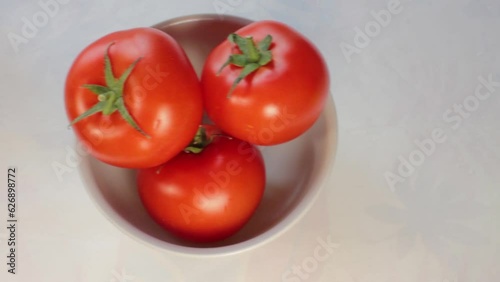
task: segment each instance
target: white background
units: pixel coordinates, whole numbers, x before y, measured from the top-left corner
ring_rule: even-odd
[[[473,97],[476,89],[481,86],[479,77],[500,82],[500,0],[403,0],[384,26],[373,25],[375,15],[389,7],[394,0],[250,0],[194,1],[190,0],[108,1],[61,0],[58,11],[25,42],[13,45],[7,34],[22,35],[23,18],[30,20],[42,9],[37,0],[0,2],[0,170],[12,165],[19,167],[18,276],[7,274],[7,229],[0,227],[0,281],[71,281],[116,282],[183,281],[299,281],[366,282],[500,282],[500,145],[500,86],[482,87],[483,101]],[[53,162],[65,163],[66,147],[74,145],[74,136],[67,126],[63,103],[63,86],[66,73],[73,59],[86,45],[109,32],[140,26],[149,26],[161,21],[182,15],[217,12],[237,15],[253,19],[276,19],[295,27],[316,43],[324,55],[331,70],[332,90],[338,111],[340,140],[334,170],[317,204],[299,224],[276,240],[255,250],[224,258],[202,259],[179,257],[153,250],[125,236],[99,213],[87,195],[75,169],[59,178],[52,167]],[[442,130],[441,140],[408,175],[397,172],[402,160],[423,155],[414,141],[431,142],[434,130]],[[335,241],[335,250],[313,270],[305,272],[302,264],[310,263],[319,239]],[[0,222],[6,222],[6,192],[0,192]],[[367,26],[371,37],[363,42],[356,27],[363,31]],[[385,177],[391,173],[399,179],[392,189]],[[453,108],[468,102],[461,116]],[[219,2],[228,3],[224,12],[215,8]],[[302,268],[303,278],[293,273],[294,266]],[[6,175],[2,172],[1,183],[6,183]]]

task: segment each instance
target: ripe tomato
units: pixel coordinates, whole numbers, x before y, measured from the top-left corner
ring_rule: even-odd
[[[261,21],[247,25],[229,36],[228,40],[223,42],[210,53],[205,63],[201,78],[205,108],[210,118],[225,132],[240,139],[259,145],[272,145],[286,142],[299,136],[313,125],[322,111],[329,91],[329,76],[326,64],[317,49],[305,38],[296,31],[284,24],[272,21]]]
[[[116,32],[103,37],[86,47],[75,60],[67,76],[65,91],[65,104],[68,117],[79,140],[88,147],[90,154],[102,161],[116,166],[134,168],[144,168],[160,165],[176,155],[189,144],[197,130],[202,118],[203,108],[200,84],[193,68],[182,48],[171,36],[152,28],[137,28]]]
[[[265,169],[262,155],[256,147],[246,142],[227,136],[217,135],[200,153],[192,153],[182,152],[164,165],[154,168],[139,170],[137,179],[140,198],[146,209],[153,219],[169,232],[181,238],[197,242],[211,242],[224,239],[232,235],[242,228],[251,217],[261,200],[265,186]]]

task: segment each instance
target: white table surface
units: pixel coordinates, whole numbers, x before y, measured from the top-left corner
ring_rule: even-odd
[[[488,0],[389,0],[254,0],[191,1],[187,0],[113,1],[60,0],[59,10],[21,43],[11,43],[13,33],[22,36],[23,18],[30,19],[42,10],[38,1],[0,1],[0,168],[5,171],[11,165],[18,167],[18,275],[8,274],[6,265],[8,229],[0,227],[0,281],[47,282],[70,281],[84,282],[229,281],[435,282],[500,282],[500,33],[500,0]],[[295,27],[317,43],[331,68],[332,92],[337,106],[339,123],[339,143],[335,166],[323,193],[315,206],[301,222],[279,238],[260,248],[234,256],[208,259],[179,257],[154,250],[124,235],[100,214],[86,193],[76,168],[59,178],[52,167],[53,162],[66,163],[67,149],[75,144],[74,136],[68,128],[63,103],[63,86],[66,73],[73,59],[88,43],[112,31],[153,24],[177,16],[200,13],[216,13],[219,2],[226,3],[227,13],[254,19],[276,19]],[[7,185],[1,184],[0,201],[0,226],[7,221]],[[318,240],[330,241],[335,244],[321,261],[313,256],[319,245]],[[377,25],[372,22],[380,10],[390,9],[391,19]],[[398,173],[398,167],[411,158],[416,166]],[[356,32],[367,27],[371,36],[368,41]],[[421,152],[415,141],[428,144],[427,156]],[[1,172],[1,183],[6,183],[6,172]],[[484,87],[484,79],[494,81]]]

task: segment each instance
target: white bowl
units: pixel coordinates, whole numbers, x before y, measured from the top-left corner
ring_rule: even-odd
[[[297,139],[281,145],[260,148],[265,159],[267,178],[267,183],[264,197],[255,214],[242,230],[226,240],[211,244],[196,244],[184,241],[172,236],[153,221],[142,205],[136,188],[135,171],[111,166],[90,157],[84,157],[78,170],[88,192],[101,212],[116,226],[126,234],[157,249],[184,255],[225,255],[241,252],[261,245],[277,237],[302,218],[316,200],[333,165],[337,142],[337,121],[334,103],[330,94],[323,113],[313,127]],[[195,15],[169,20],[153,26],[166,32],[178,40],[185,50],[199,74],[205,58],[212,48],[224,40],[228,34],[251,22],[245,19],[230,16],[208,15]]]

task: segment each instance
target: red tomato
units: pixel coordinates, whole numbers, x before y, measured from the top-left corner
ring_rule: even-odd
[[[209,55],[204,66],[201,79],[205,106],[208,115],[223,131],[237,138],[259,145],[272,145],[286,142],[299,136],[312,126],[322,112],[329,90],[329,74],[324,60],[314,45],[297,32],[284,24],[272,21],[255,22],[236,31],[237,36],[233,35],[214,49]],[[245,77],[239,75],[243,72],[250,73]],[[253,41],[247,37],[253,37]]]
[[[200,85],[195,72],[182,48],[171,36],[152,28],[136,28],[110,34],[99,39],[84,49],[75,60],[67,76],[65,91],[65,104],[68,117],[71,122],[83,114],[90,114],[72,125],[78,139],[86,145],[93,156],[102,161],[116,166],[134,168],[145,168],[160,165],[175,156],[189,144],[197,130],[202,118],[203,109]],[[89,109],[97,109],[96,113]]]
[[[263,159],[259,150],[249,143],[227,136],[215,136],[212,142],[205,147],[200,153],[181,153],[165,164],[160,167],[140,170],[137,179],[140,198],[146,209],[153,219],[169,232],[181,238],[197,242],[211,242],[224,239],[232,235],[242,228],[251,217],[261,200],[265,186],[265,169]]]

